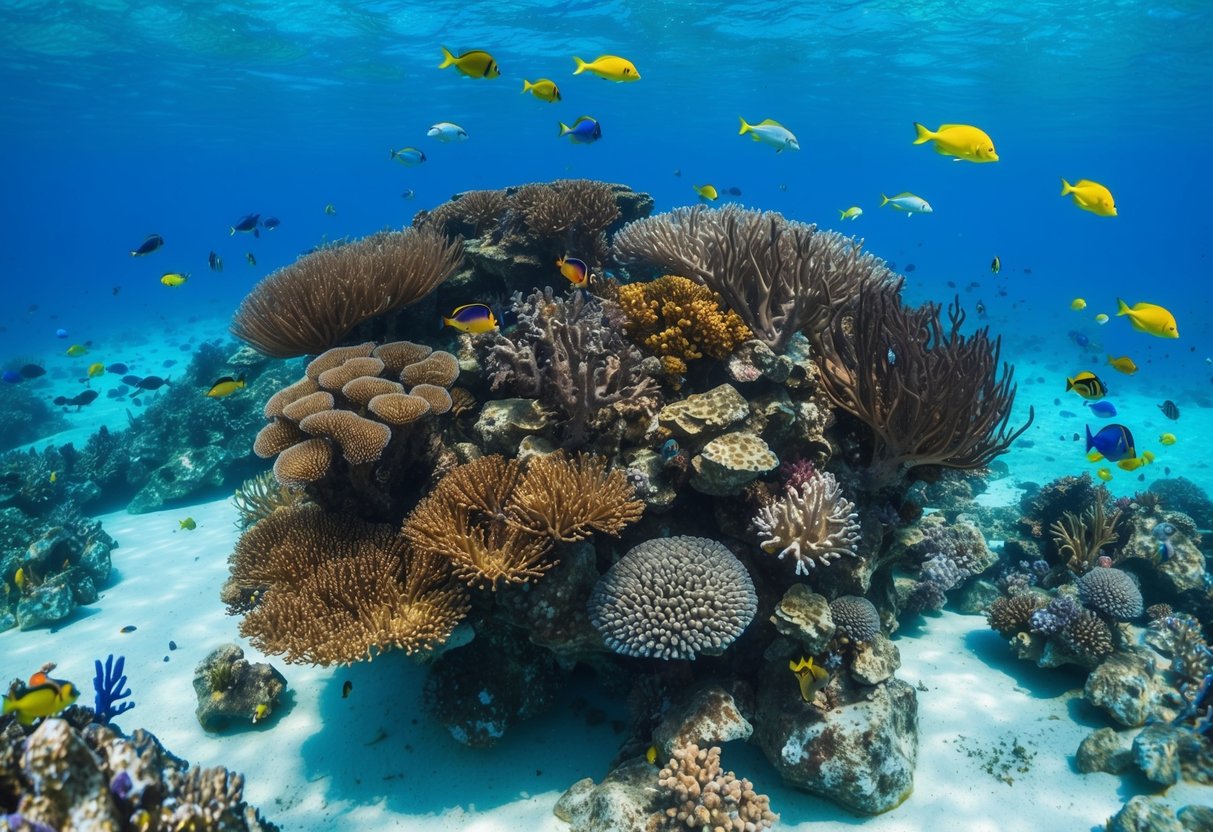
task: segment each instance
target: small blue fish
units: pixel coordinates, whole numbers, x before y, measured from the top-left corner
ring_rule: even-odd
[[[7,370],[3,372],[2,378],[5,383],[21,383],[24,379],[20,372],[13,370]]]
[[[1090,409],[1093,414],[1101,418],[1111,418],[1117,416],[1117,411],[1112,403],[1105,401],[1087,401],[1085,403]]]
[[[268,216],[261,221],[261,225],[268,230],[272,230],[280,226],[281,222],[278,218],[272,216]]]
[[[887,351],[887,360],[890,365],[895,365],[897,358],[896,354],[890,346]]]
[[[56,337],[60,339],[65,339],[69,336],[68,330],[63,328],[56,329]]]
[[[591,144],[601,138],[602,134],[601,127],[598,121],[588,116],[581,116],[570,126],[560,123],[559,137],[568,136],[575,143]]]
[[[398,150],[392,148],[390,158],[398,162],[407,167],[415,167],[427,161],[424,152],[414,147],[409,146]]]
[[[1070,331],[1068,334],[1073,342],[1080,347],[1085,349],[1090,345],[1090,341],[1089,337],[1082,333],[1075,331]]]
[[[1120,424],[1112,424],[1101,428],[1097,434],[1092,435],[1089,426],[1085,426],[1086,436],[1086,451],[1097,450],[1106,460],[1113,462],[1136,458],[1134,441],[1131,433],[1128,428]]]
[[[661,455],[664,461],[668,461],[678,456],[681,451],[679,443],[672,438],[665,441],[661,448]]]

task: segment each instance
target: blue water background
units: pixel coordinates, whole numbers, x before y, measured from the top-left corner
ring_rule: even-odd
[[[1144,371],[1123,383],[1158,399],[1208,394],[1213,348],[1209,250],[1213,105],[1213,9],[1203,2],[773,2],[377,3],[289,2],[138,4],[114,1],[94,3],[8,2],[0,10],[0,135],[4,173],[0,362],[61,356],[57,326],[111,356],[131,330],[155,336],[200,316],[225,321],[254,282],[321,241],[397,227],[458,191],[574,176],[623,182],[655,196],[658,211],[694,202],[693,183],[741,188],[740,202],[864,237],[869,250],[908,270],[907,299],[947,301],[958,290],[971,316],[980,299],[1011,360],[1047,356],[1052,391],[1087,360],[1067,334],[1082,330],[1114,354],[1130,354]],[[976,123],[994,137],[1002,162],[983,165],[954,162],[912,142],[912,121]],[[1122,319],[1099,328],[1093,314],[1115,312],[1115,297],[1161,303],[1175,311],[1183,338],[1169,343],[1132,332]],[[440,46],[490,49],[502,67],[502,77],[484,81],[438,70]],[[1062,177],[1103,181],[1116,196],[1120,217],[1096,218],[1059,196]],[[574,53],[589,60],[605,52],[630,57],[644,77],[631,85],[572,75]],[[738,134],[738,117],[777,119],[798,135],[802,151],[779,154]],[[584,114],[600,119],[604,139],[588,148],[557,138],[557,124]],[[906,190],[930,200],[936,213],[912,218],[879,206],[880,196]],[[230,237],[228,227],[249,211],[281,218],[277,231]],[[520,94],[522,78],[557,80],[565,99],[553,105]],[[425,137],[429,125],[457,121],[471,136],[464,144],[443,145]],[[411,170],[389,161],[389,148],[422,147],[430,161]],[[153,231],[168,241],[160,252],[135,260],[127,253]],[[173,290],[157,282],[165,271],[189,272],[189,283]],[[838,223],[838,210],[854,204],[866,212],[856,223]],[[222,274],[206,269],[211,249],[227,263]],[[1083,314],[1068,309],[1077,295],[1090,303]],[[988,268],[996,253],[1004,266],[996,279]]]

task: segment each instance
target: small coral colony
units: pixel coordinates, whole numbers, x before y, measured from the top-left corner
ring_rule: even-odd
[[[482,747],[550,707],[578,666],[627,703],[629,718],[608,784],[574,783],[555,810],[576,829],[589,829],[599,789],[612,788],[610,829],[767,829],[777,820],[767,798],[723,766],[720,746],[733,739],[755,743],[786,783],[864,813],[889,811],[910,795],[918,749],[916,689],[896,676],[900,655],[888,637],[903,620],[948,604],[985,615],[1018,656],[1046,667],[1070,666],[1087,675],[1084,696],[1108,718],[1077,752],[1082,771],[1139,769],[1154,782],[1213,781],[1213,706],[1207,626],[1213,619],[1213,585],[1198,545],[1213,519],[1210,499],[1182,478],[1120,500],[1085,475],[1030,488],[1019,508],[986,509],[973,502],[996,460],[1031,423],[1013,424],[1014,376],[986,327],[967,332],[961,305],[907,307],[900,278],[852,238],[768,212],[700,204],[655,215],[648,195],[594,180],[563,180],[461,193],[399,230],[317,249],[260,282],[238,308],[231,331],[252,348],[194,363],[192,381],[204,390],[221,375],[223,393],[193,399],[243,438],[235,452],[221,432],[196,432],[188,457],[225,443],[225,468],[247,472],[256,457],[273,466],[238,489],[241,532],[221,599],[254,646],[287,662],[342,666],[396,652],[425,660],[427,708],[461,743]],[[0,802],[13,828],[72,828],[63,799],[31,785],[65,757],[104,783],[85,808],[127,830],[271,828],[241,801],[242,780],[221,770],[188,773],[146,733],[125,738],[108,724],[115,674],[98,663],[96,708],[75,707],[76,687],[40,672],[6,696]],[[38,543],[3,564],[7,600],[22,627],[50,590],[89,604],[108,575],[110,540],[78,517],[55,518],[21,474],[4,485]],[[959,161],[998,162],[992,139],[974,126],[917,127],[917,140]],[[58,452],[55,462],[81,503],[105,472],[95,453]],[[1122,467],[1139,459],[1128,427],[1113,424],[1088,437],[1088,451]],[[1109,190],[1085,178],[1064,188],[1080,208],[1106,218],[1117,215]],[[1178,337],[1169,312],[1145,302],[1120,311],[1147,334]],[[444,53],[443,67],[488,80],[501,73],[487,52]],[[800,149],[788,129],[769,118],[741,132],[779,151]],[[641,79],[630,61],[607,55],[576,69],[620,82]],[[202,670],[196,684],[216,695],[232,685],[232,656]],[[602,125],[587,115],[560,130],[574,142],[596,142]],[[909,214],[931,212],[927,201],[906,192],[881,203]],[[522,89],[545,102],[562,99],[555,82],[541,78]],[[1070,385],[1096,401],[1103,385],[1088,371]],[[438,141],[465,141],[463,128],[443,122],[429,132]],[[425,153],[410,146],[391,154],[405,166],[425,163]],[[157,428],[136,421],[115,448]],[[719,192],[696,185],[705,203]]]

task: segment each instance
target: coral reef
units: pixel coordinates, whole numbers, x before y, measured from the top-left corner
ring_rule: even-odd
[[[103,666],[100,660],[95,660],[95,675],[93,683],[95,693],[94,702],[94,720],[101,724],[107,724],[115,717],[135,707],[134,701],[121,701],[129,698],[131,694],[130,688],[126,688],[127,678],[124,673],[125,658],[120,656],[115,663],[114,657],[111,653]]]
[[[694,827],[752,832],[771,828],[780,818],[769,809],[769,797],[755,793],[753,784],[745,778],[737,778],[733,771],[724,772],[720,762],[720,747],[701,749],[695,744],[675,749],[671,758],[659,774],[659,785],[667,791],[671,805],[665,810],[666,828],[677,829]]]
[[[8,449],[49,436],[67,428],[69,423],[62,413],[47,404],[47,397],[39,395],[26,385],[3,383],[0,387],[0,413],[5,414],[0,426],[0,452]]]
[[[754,519],[753,524],[761,539],[760,546],[766,552],[795,563],[795,575],[808,575],[814,567],[825,568],[833,560],[845,555],[856,556],[860,536],[858,520],[854,504],[842,496],[841,487],[830,473],[824,472],[804,481],[800,488],[789,486],[783,496],[761,507]]]
[[[237,526],[243,531],[269,515],[279,508],[290,508],[300,505],[307,499],[302,489],[285,486],[278,482],[272,471],[266,471],[245,481],[237,488],[232,501],[238,513]]]

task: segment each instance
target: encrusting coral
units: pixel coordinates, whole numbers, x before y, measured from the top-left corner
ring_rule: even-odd
[[[840,486],[831,473],[821,472],[805,481],[801,488],[789,487],[783,495],[761,507],[752,522],[761,539],[760,545],[764,552],[795,562],[795,575],[808,575],[814,566],[825,567],[832,561],[845,555],[856,556],[860,536],[860,530],[854,503],[843,497]]]
[[[370,318],[418,302],[456,270],[462,257],[459,245],[434,231],[411,229],[400,232],[382,232],[345,245],[324,248],[307,255],[262,280],[243,300],[231,326],[232,333],[268,356],[285,357],[322,352],[335,345],[358,324]]]
[[[673,750],[673,756],[658,775],[658,783],[666,792],[671,805],[664,812],[665,828],[672,830],[683,829],[700,829],[715,832],[760,832],[773,826],[779,819],[779,815],[770,811],[768,796],[756,793],[749,779],[739,778],[731,771],[723,771],[720,761],[720,747],[702,749],[693,744]]]

